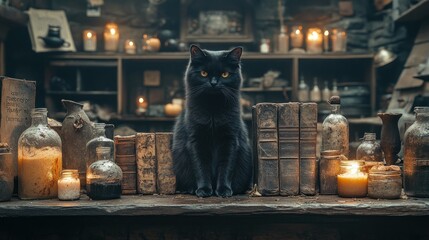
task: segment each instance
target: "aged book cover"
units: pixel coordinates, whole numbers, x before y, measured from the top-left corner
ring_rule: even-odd
[[[117,165],[121,168],[123,174],[122,189],[122,194],[137,194],[137,168],[136,157],[135,142],[136,138],[134,134],[133,136],[114,136],[115,148],[115,157]]]
[[[0,123],[1,127],[0,132],[0,142],[7,143],[9,144],[12,153],[10,157],[5,161],[0,162],[0,166],[2,170],[9,172],[16,178],[17,174],[17,164],[18,158],[17,154],[18,140],[23,131],[27,129],[31,124],[31,111],[35,106],[36,82],[32,81],[21,80],[5,77],[0,77],[1,93],[0,97],[1,99]]]
[[[156,148],[157,170],[157,188],[159,194],[174,194],[176,189],[176,178],[173,170],[173,166],[172,151],[171,152],[173,133],[156,133]]]
[[[302,103],[300,106],[300,193],[307,195],[315,195],[317,191],[317,163],[316,152],[317,130],[317,103]]]
[[[279,174],[278,143],[277,120],[277,104],[273,103],[259,103],[256,105],[257,141],[258,171],[258,190],[263,195],[279,195]]]
[[[252,158],[254,167],[253,172],[253,185],[257,185],[258,181],[258,163],[257,144],[257,125],[256,120],[257,122],[256,113],[256,106],[252,106],[252,132],[251,130],[252,138]]]
[[[299,115],[300,105],[296,102],[292,102],[288,103],[282,103],[278,104],[278,127],[279,149],[279,168],[280,190],[280,195],[295,195],[299,194],[299,177],[300,173],[299,156],[300,155],[299,148]]]
[[[156,194],[157,192],[156,181],[157,183],[156,164],[155,137],[155,133],[137,133],[136,138],[136,150],[137,172],[137,192],[143,194]]]

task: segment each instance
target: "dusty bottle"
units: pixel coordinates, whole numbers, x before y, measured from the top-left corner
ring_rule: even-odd
[[[310,93],[310,100],[314,102],[320,102],[321,100],[321,93],[320,89],[318,85],[318,79],[316,78],[314,78],[313,84],[313,88]]]
[[[383,161],[383,157],[382,150],[379,143],[376,142],[376,134],[374,133],[365,133],[364,138],[362,142],[358,147],[356,151],[356,156],[357,160],[363,160],[367,162],[369,161],[374,162],[381,162]]]
[[[405,133],[404,138],[404,190],[407,195],[419,197],[429,197],[429,107],[415,107],[416,120],[408,129]]]
[[[322,151],[333,150],[339,150],[344,157],[348,157],[349,151],[349,127],[347,119],[340,113],[340,104],[338,96],[333,96],[330,101],[331,107],[331,114],[327,116],[323,122],[322,127]],[[338,101],[333,102],[332,99],[337,97]]]
[[[97,160],[89,166],[86,172],[86,184],[87,194],[91,199],[96,200],[111,199],[120,198],[122,190],[121,188],[123,175],[120,167],[115,163],[111,157],[110,147],[99,147],[96,149],[97,155]]]
[[[94,124],[95,130],[95,135],[96,137],[89,141],[86,146],[87,151],[86,163],[86,167],[88,167],[94,162],[97,160],[97,154],[96,149],[99,147],[109,147],[110,149],[110,159],[114,159],[114,141],[106,137],[105,130],[105,128],[106,124],[102,123],[96,123]]]
[[[288,37],[286,26],[281,26],[280,33],[278,36],[278,41],[277,52],[280,53],[288,53],[289,49],[289,35]]]
[[[329,100],[331,96],[331,92],[328,86],[328,82],[326,80],[324,83],[325,86],[322,92],[322,101],[329,101]]]
[[[308,102],[310,100],[309,95],[309,88],[307,84],[306,84],[303,76],[301,76],[300,81],[298,88],[298,100],[301,102]]]
[[[32,110],[32,125],[22,133],[18,141],[18,194],[21,199],[44,199],[57,197],[57,183],[62,167],[62,145],[60,136],[52,129],[48,127],[47,116],[47,108],[36,108]]]

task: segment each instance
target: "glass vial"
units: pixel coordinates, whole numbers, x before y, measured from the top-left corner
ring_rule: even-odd
[[[429,107],[415,107],[416,121],[409,127],[405,133],[404,138],[404,190],[407,195],[419,197],[429,197]]]
[[[314,102],[320,102],[321,100],[321,93],[320,89],[318,85],[318,79],[315,77],[313,81],[313,88],[310,93],[310,100]]]
[[[120,198],[122,190],[121,188],[122,180],[123,176],[121,168],[115,163],[111,157],[111,152],[109,147],[99,147],[96,149],[97,155],[97,160],[88,167],[86,174],[86,180],[87,194],[91,199],[96,200],[113,199]]]
[[[348,158],[349,152],[349,127],[347,119],[340,113],[340,104],[331,104],[331,114],[327,116],[323,122],[322,127],[322,151],[333,150],[340,150],[341,154]]]
[[[325,80],[324,85],[325,85],[323,90],[322,93],[322,101],[326,101],[325,102],[329,101],[329,100],[331,96],[331,92],[329,88],[327,80],[326,82]]]
[[[382,150],[379,143],[377,142],[376,141],[376,134],[374,133],[365,133],[364,136],[362,143],[359,145],[356,151],[356,157],[358,160],[362,160],[372,162],[383,162],[383,157]]]
[[[77,200],[80,198],[80,182],[78,170],[66,169],[61,172],[61,175],[58,181],[58,199],[66,201]]]
[[[31,113],[32,119],[32,125],[22,133],[18,141],[18,194],[21,199],[45,199],[57,197],[57,183],[62,167],[62,148],[60,136],[52,129],[48,127],[47,116],[47,108],[34,108]]]
[[[88,168],[91,164],[97,160],[97,153],[96,151],[97,147],[109,147],[110,149],[110,158],[114,160],[114,141],[106,137],[105,132],[105,128],[106,124],[102,123],[96,123],[94,124],[96,137],[89,141],[86,146],[87,150],[86,167]]]
[[[298,100],[301,102],[308,102],[309,100],[309,88],[307,84],[306,84],[303,76],[301,76],[300,81],[298,88]]]

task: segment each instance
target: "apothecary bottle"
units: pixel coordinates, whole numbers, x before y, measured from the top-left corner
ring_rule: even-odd
[[[349,127],[347,119],[340,113],[340,104],[331,104],[331,114],[327,116],[323,122],[322,127],[322,151],[333,150],[339,150],[344,157],[348,157],[349,151]]]
[[[301,102],[306,102],[310,100],[309,95],[309,88],[305,81],[303,76],[300,77],[300,82],[298,88],[298,100]]]
[[[404,138],[404,190],[407,195],[419,197],[429,197],[429,107],[415,107],[416,120],[408,129],[405,133]]]
[[[47,108],[34,108],[31,113],[32,119],[31,126],[22,133],[18,141],[18,194],[21,199],[44,199],[57,197],[57,183],[62,167],[62,145],[60,136],[52,129],[48,126],[47,117]]]
[[[362,143],[359,145],[356,151],[356,158],[359,160],[363,160],[367,162],[369,161],[374,162],[382,162],[383,160],[382,150],[380,145],[376,140],[376,134],[374,133],[365,133],[364,136]]]
[[[97,155],[97,160],[88,167],[86,174],[86,182],[87,194],[90,198],[94,200],[113,199],[120,198],[122,190],[121,189],[122,180],[123,176],[121,168],[116,164],[111,157],[110,147],[99,147],[96,149]]]
[[[87,150],[86,165],[86,167],[88,167],[94,162],[97,160],[97,154],[96,149],[99,147],[109,147],[110,149],[110,154],[109,158],[114,159],[113,154],[114,156],[114,141],[106,137],[105,132],[105,128],[106,124],[102,123],[96,123],[94,124],[95,128],[95,135],[96,137],[92,139],[88,142],[86,146]]]

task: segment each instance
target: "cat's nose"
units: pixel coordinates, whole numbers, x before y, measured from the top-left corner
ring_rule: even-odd
[[[211,86],[214,87],[216,86],[218,82],[216,78],[213,77],[210,81]]]

